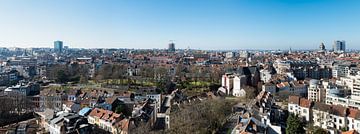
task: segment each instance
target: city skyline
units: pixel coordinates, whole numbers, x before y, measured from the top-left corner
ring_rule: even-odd
[[[346,40],[346,49],[359,49],[360,39],[355,37],[360,33],[360,28],[355,26],[360,22],[358,15],[360,11],[357,7],[360,5],[360,1],[350,0],[346,1],[334,0],[297,0],[293,1],[283,0],[267,1],[263,0],[247,1],[249,0],[237,1],[168,1],[159,0],[151,1],[109,1],[105,2],[99,1],[49,1],[41,0],[34,2],[29,2],[24,0],[0,1],[0,12],[2,23],[0,27],[0,46],[5,47],[51,47],[54,40],[63,40],[65,46],[80,48],[142,48],[149,49],[156,48],[165,49],[170,40],[175,40],[176,48],[184,49],[188,47],[194,49],[219,50],[244,49],[279,49],[283,50],[290,49],[317,49],[321,42],[325,43],[327,49],[331,49],[335,40]]]

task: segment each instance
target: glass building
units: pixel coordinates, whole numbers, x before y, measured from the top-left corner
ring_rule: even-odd
[[[340,41],[338,40],[334,42],[334,44],[333,48],[335,52],[345,52],[346,48],[345,43],[345,41]]]
[[[63,42],[61,41],[55,41],[54,44],[54,51],[58,53],[61,53],[63,50]]]

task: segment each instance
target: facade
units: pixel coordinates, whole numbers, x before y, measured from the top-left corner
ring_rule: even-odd
[[[346,50],[345,41],[344,40],[342,41],[337,40],[335,41],[334,42],[333,50],[336,52],[345,52]]]
[[[50,134],[55,134],[74,133],[90,133],[92,130],[91,126],[88,123],[86,119],[76,114],[70,113],[60,113],[59,115],[49,120],[47,124],[48,130]]]
[[[350,69],[350,65],[342,64],[335,64],[332,69],[332,76],[336,78],[343,77],[344,77],[348,76]]]
[[[348,130],[355,130],[359,132],[360,132],[360,110],[356,109],[349,109],[349,115],[347,116],[348,124],[347,126]]]
[[[63,50],[63,42],[61,41],[55,41],[54,44],[54,51],[58,53],[61,53]]]
[[[240,76],[235,76],[233,80],[233,86],[232,95],[235,96],[242,96],[243,94],[241,90],[241,88],[244,84],[246,81],[246,76],[242,75]]]
[[[311,101],[304,98],[302,98],[298,96],[291,96],[289,97],[288,110],[291,114],[292,113],[299,115],[299,117],[303,118],[306,121],[310,121],[312,118],[312,113],[311,109],[312,103]]]
[[[313,120],[314,126],[316,126],[320,127],[324,129],[331,128],[332,126],[332,120],[330,119],[330,115],[328,111],[332,110],[331,109],[331,106],[323,103],[317,102],[315,102],[313,108],[312,107],[313,115]]]
[[[297,114],[304,118],[307,122],[311,122],[316,126],[320,127],[327,130],[332,130],[334,129],[338,131],[343,130],[354,130],[359,131],[360,123],[360,111],[357,109],[349,108],[339,105],[330,105],[319,102],[317,102],[311,103],[310,101],[303,98],[300,98],[296,96],[290,96],[289,98],[289,102],[288,109],[290,113]]]
[[[272,76],[271,71],[270,71],[266,69],[262,69],[264,70],[260,70],[260,76],[261,82],[262,80],[265,84],[266,83],[270,81]]]
[[[326,48],[325,47],[324,43],[320,43],[322,44],[319,46],[320,51],[325,51]]]
[[[9,87],[4,90],[6,94],[10,92],[17,92],[25,96],[31,96],[36,95],[40,93],[40,85],[36,83],[31,83],[23,84],[25,83],[20,83],[20,84],[10,87]]]
[[[223,86],[226,90],[225,94],[226,92],[226,94],[230,94],[232,89],[233,89],[233,82],[234,76],[231,74],[226,74],[222,76],[222,88]]]
[[[120,124],[118,123],[123,123],[120,121],[124,119],[123,118],[121,114],[118,114],[111,111],[97,108],[94,108],[90,113],[88,116],[88,120],[90,124],[93,124],[98,126],[106,131],[110,132],[114,134],[122,133],[122,130],[119,130],[117,126]]]
[[[268,83],[266,83],[262,85],[262,91],[264,91],[269,92],[273,94],[276,93],[276,85],[274,84]]]
[[[311,81],[310,79],[308,90],[308,99],[312,101],[320,102],[324,100],[323,99],[325,94],[325,90],[321,84],[321,81],[313,79]]]
[[[343,93],[340,93],[340,89],[334,88],[329,88],[331,89],[327,89],[326,94],[325,103],[331,105],[341,105],[341,106],[353,108],[360,109],[360,100],[351,96],[344,96]]]
[[[168,44],[168,51],[171,52],[175,52],[175,43],[172,42]]]

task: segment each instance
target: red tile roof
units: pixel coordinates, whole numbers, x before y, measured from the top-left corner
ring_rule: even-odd
[[[121,115],[122,114],[118,114],[111,111],[97,108],[95,108],[90,112],[89,116],[91,116],[99,118],[107,121],[114,122],[119,119],[120,119]]]
[[[346,116],[346,107],[339,105],[333,105],[330,111],[330,115],[331,114],[339,116],[344,117]]]
[[[290,104],[299,104],[300,100],[300,97],[298,96],[289,96],[289,100],[288,98]]]
[[[128,119],[124,119],[120,121],[115,124],[115,127],[116,125],[119,129],[120,127],[120,130],[127,132],[129,130],[129,126],[130,120]]]
[[[311,104],[311,101],[307,99],[303,98],[301,98],[300,101],[300,106],[303,107],[310,108]]]
[[[349,130],[351,131],[342,132],[341,134],[360,134],[355,130]]]
[[[349,108],[349,115],[348,116],[352,118],[359,119],[360,117],[360,110],[351,108]]]

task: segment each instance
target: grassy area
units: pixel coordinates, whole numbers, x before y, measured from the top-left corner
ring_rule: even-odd
[[[200,87],[207,87],[211,85],[211,83],[210,82],[202,81],[198,81],[194,82],[190,82],[189,84],[193,86]]]
[[[137,80],[121,79],[106,79],[108,80],[104,80],[96,81],[98,82],[93,81],[90,83],[106,84],[121,85],[125,85],[132,84],[146,86],[156,86],[156,82],[148,81],[141,80]]]

